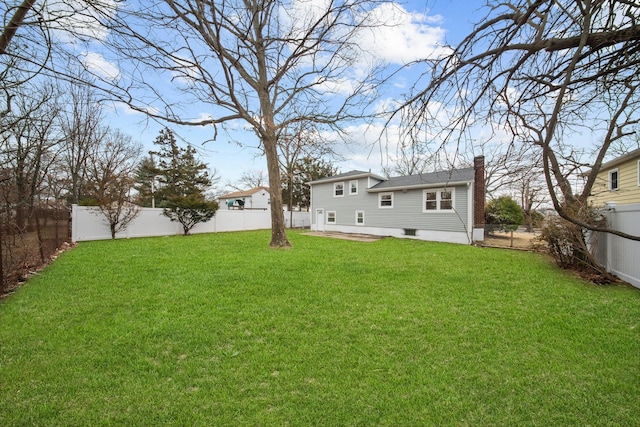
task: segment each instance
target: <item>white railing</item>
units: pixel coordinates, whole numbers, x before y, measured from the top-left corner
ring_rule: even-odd
[[[191,231],[192,234],[264,229],[269,229],[271,225],[270,212],[261,210],[218,210],[213,218],[209,222],[197,224]],[[170,221],[166,216],[162,215],[162,208],[141,208],[139,213],[124,231],[116,234],[116,238],[129,238],[174,235],[182,235],[182,227],[179,223]],[[109,227],[104,217],[96,208],[73,205],[72,212],[72,241],[102,240],[111,238]],[[304,228],[310,226],[310,212],[293,212],[293,225],[289,224],[290,220],[290,212],[285,212],[285,222],[288,227]]]

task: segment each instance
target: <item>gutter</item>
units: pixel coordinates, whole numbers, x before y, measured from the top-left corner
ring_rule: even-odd
[[[373,188],[367,189],[367,192],[371,193],[393,191],[397,191],[414,189],[437,188],[442,188],[444,185],[444,188],[463,185],[468,185],[474,181],[464,180],[466,181],[458,181],[442,183],[429,183],[421,184],[406,186],[386,187],[382,188]]]

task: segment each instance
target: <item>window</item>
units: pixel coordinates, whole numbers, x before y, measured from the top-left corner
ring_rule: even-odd
[[[336,222],[336,212],[334,211],[327,211],[327,218],[326,222],[329,223],[335,224]]]
[[[638,186],[640,186],[640,160],[638,160],[637,169],[637,174]]]
[[[440,209],[443,210],[452,210],[453,208],[452,192],[450,191],[444,191],[440,192]]]
[[[334,197],[343,197],[344,195],[344,183],[342,182],[338,182],[340,183],[334,183]]]
[[[393,208],[393,193],[380,193],[379,196],[379,207],[382,208]]]
[[[618,190],[618,186],[619,176],[618,169],[614,169],[614,170],[609,171],[609,190],[613,191]]]
[[[353,180],[349,181],[349,194],[352,195],[357,195],[358,193],[358,181],[356,180]]]
[[[424,212],[435,211],[439,211],[454,210],[454,189],[440,189],[434,190],[430,189],[424,191]]]
[[[364,225],[364,211],[356,211],[355,214],[356,218],[355,219],[356,225]]]

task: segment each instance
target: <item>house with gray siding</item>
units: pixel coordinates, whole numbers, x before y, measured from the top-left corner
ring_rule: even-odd
[[[484,232],[484,156],[474,158],[474,167],[388,178],[364,171],[353,171],[310,182],[311,192],[311,229],[317,231],[335,231],[467,244],[483,240]]]

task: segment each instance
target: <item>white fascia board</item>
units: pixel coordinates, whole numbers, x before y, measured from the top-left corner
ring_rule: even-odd
[[[406,190],[416,189],[439,188],[446,188],[469,184],[473,181],[459,181],[457,182],[436,183],[430,184],[420,184],[408,186],[389,187],[381,188],[372,188],[366,190],[371,193],[382,192],[386,192]]]

